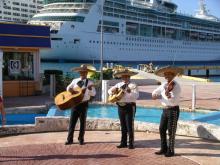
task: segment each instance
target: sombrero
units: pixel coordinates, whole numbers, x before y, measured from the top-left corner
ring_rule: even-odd
[[[84,64],[83,64],[79,67],[75,67],[71,69],[72,71],[81,72],[87,72],[85,71],[89,72],[91,71],[92,72],[96,72],[96,70],[93,66]]]
[[[155,71],[155,74],[161,77],[164,77],[164,73],[169,72],[173,73],[175,76],[183,74],[183,72],[184,72],[182,68],[170,66],[166,66],[166,67],[159,68],[159,69]]]
[[[115,77],[120,78],[124,75],[133,76],[139,73],[126,69],[120,69],[122,70],[118,70],[112,75]]]

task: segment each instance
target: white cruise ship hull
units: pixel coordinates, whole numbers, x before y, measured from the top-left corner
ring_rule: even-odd
[[[182,41],[178,41],[170,39],[159,38],[143,37],[125,36],[121,36],[109,34],[105,34],[104,37],[105,44],[103,44],[103,60],[107,62],[110,61],[115,62],[119,61],[126,62],[139,61],[137,62],[154,61],[220,61],[220,43],[204,42]],[[100,33],[88,33],[84,32],[84,33],[80,35],[80,44],[72,44],[71,45],[71,40],[75,36],[61,36],[66,39],[66,43],[70,43],[70,44],[65,44],[60,41],[51,41],[52,49],[46,50],[41,50],[41,60],[55,60],[88,61],[99,61],[101,52]],[[140,40],[131,43],[134,45],[130,45],[130,42],[125,38],[130,39],[137,38]]]

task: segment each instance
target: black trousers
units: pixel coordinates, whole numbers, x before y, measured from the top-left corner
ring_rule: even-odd
[[[78,119],[80,120],[80,130],[78,140],[84,140],[84,136],[85,132],[86,121],[88,106],[88,102],[83,102],[85,103],[82,103],[73,108],[71,111],[71,113],[69,127],[67,141],[69,142],[73,142],[73,138],[76,124]]]
[[[165,151],[173,152],[174,154],[175,137],[175,135],[177,127],[177,123],[179,116],[179,106],[175,106],[175,107],[163,109],[163,112],[161,118],[159,130],[160,131],[161,145],[161,149]],[[167,138],[166,131],[168,130],[169,142],[167,145]]]
[[[129,144],[132,145],[133,145],[134,141],[134,120],[136,109],[136,104],[134,103],[130,104],[126,104],[125,106],[122,106],[118,105],[118,111],[121,127],[121,144],[123,145],[127,145],[127,133],[129,136]]]

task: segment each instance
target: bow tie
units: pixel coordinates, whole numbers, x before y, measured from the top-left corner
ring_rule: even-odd
[[[127,88],[128,86],[129,85],[125,83],[125,84],[121,86],[121,90],[122,88],[123,90]]]

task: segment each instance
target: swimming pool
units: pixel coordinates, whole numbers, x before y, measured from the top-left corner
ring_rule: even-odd
[[[118,115],[117,108],[116,106],[106,105],[91,105],[89,106],[88,115],[86,115],[90,118],[103,118],[118,119]],[[153,108],[137,107],[135,118],[136,121],[141,121],[153,123],[158,123],[160,122],[160,118],[162,111],[162,109],[157,108]],[[197,112],[180,112],[180,116],[179,119],[182,120],[186,121],[195,120],[195,119],[204,117],[208,114],[207,113]],[[51,107],[47,115],[48,116],[70,116],[70,110],[63,111],[57,110],[56,106],[52,106],[54,107]],[[210,123],[220,125],[219,122],[213,123],[213,121],[209,122],[210,121],[205,121],[206,123]]]
[[[46,114],[6,114],[6,125],[10,125],[25,124],[34,124],[35,122],[35,117],[46,116]],[[0,119],[0,121],[0,127],[2,124]]]
[[[103,118],[118,119],[118,115],[117,108],[116,106],[106,105],[97,105],[93,104],[89,106],[88,114],[88,118]],[[215,112],[211,113],[193,112],[180,112],[180,120],[188,121],[192,120],[196,120],[202,122],[218,125],[220,125],[220,119],[216,118]],[[162,110],[158,108],[153,108],[137,107],[135,118],[136,121],[140,121],[154,123],[159,123]],[[27,124],[34,124],[35,122],[35,117],[46,116],[46,114],[7,114],[6,117],[7,121],[6,125]],[[56,106],[52,106],[48,112],[47,116],[70,116],[70,110],[63,111],[57,110]],[[209,116],[215,116],[210,118]],[[0,126],[1,124],[1,119],[0,121]]]

